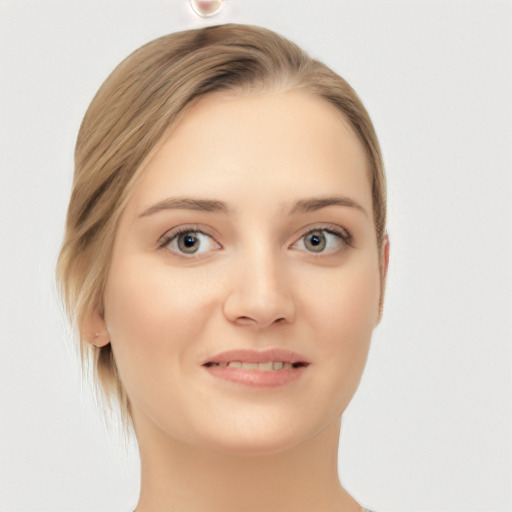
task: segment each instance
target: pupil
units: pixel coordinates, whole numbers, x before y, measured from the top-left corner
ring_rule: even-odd
[[[196,238],[191,235],[187,235],[184,240],[185,246],[189,248],[194,246],[196,242]]]
[[[317,231],[310,234],[305,240],[305,244],[308,249],[314,252],[320,252],[324,250],[326,245],[326,239],[324,233]]]
[[[193,253],[197,251],[199,242],[198,238],[195,234],[191,233],[187,233],[182,235],[178,237],[178,245],[180,249],[184,252],[189,253]]]

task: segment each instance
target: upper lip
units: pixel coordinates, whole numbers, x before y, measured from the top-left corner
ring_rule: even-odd
[[[276,349],[278,348],[261,351],[246,349],[241,349],[225,351],[210,357],[202,363],[204,365],[208,363],[227,363],[235,361],[251,363],[279,362],[295,364],[297,363],[310,364],[310,362],[303,356],[293,351],[285,349]]]

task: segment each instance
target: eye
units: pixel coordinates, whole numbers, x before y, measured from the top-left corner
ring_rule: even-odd
[[[172,252],[182,255],[188,255],[193,256],[199,254],[205,253],[222,248],[211,236],[198,230],[188,229],[189,228],[177,231],[175,230],[163,236],[160,246],[168,249]]]
[[[305,234],[296,242],[292,246],[293,249],[306,251],[314,253],[328,253],[335,252],[345,247],[350,244],[350,237],[348,233],[331,229],[314,229]]]

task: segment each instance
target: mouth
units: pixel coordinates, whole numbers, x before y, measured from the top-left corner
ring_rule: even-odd
[[[270,361],[258,363],[239,361],[231,361],[227,362],[208,362],[202,365],[208,367],[229,367],[246,369],[250,370],[267,371],[277,371],[305,367],[310,364],[306,362],[300,362],[292,363],[281,361]]]
[[[311,363],[302,356],[289,350],[277,349],[272,349],[261,352],[253,350],[236,350],[220,353],[201,364],[212,376],[236,383],[256,387],[274,387],[282,386],[297,380]]]

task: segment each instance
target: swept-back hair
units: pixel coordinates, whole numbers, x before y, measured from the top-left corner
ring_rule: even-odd
[[[170,34],[145,44],[122,61],[104,82],[93,99],[82,122],[76,143],[74,181],[67,217],[64,239],[57,266],[57,278],[67,313],[77,333],[83,367],[92,368],[95,381],[110,406],[113,398],[118,404],[126,427],[130,422],[130,404],[118,373],[110,343],[100,348],[90,344],[84,329],[84,321],[93,310],[103,314],[103,297],[107,280],[114,238],[120,216],[143,168],[143,164],[163,136],[192,105],[198,98],[215,91],[232,91],[239,94],[249,94],[279,90],[301,90],[322,98],[336,107],[350,124],[366,153],[373,201],[373,215],[379,251],[385,236],[386,212],[385,178],[379,144],[369,115],[355,92],[345,80],[322,63],[310,57],[294,43],[267,29],[246,25],[228,24]]]

